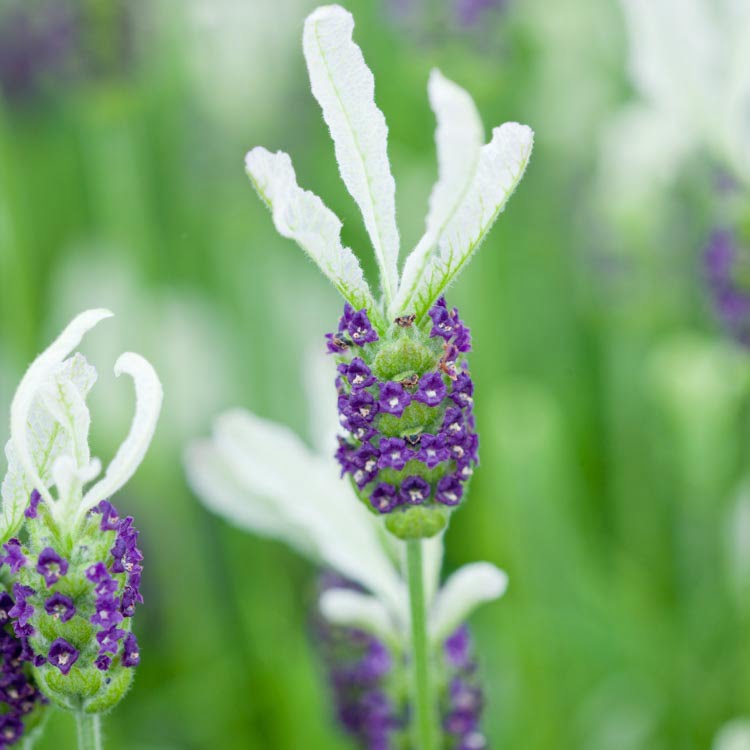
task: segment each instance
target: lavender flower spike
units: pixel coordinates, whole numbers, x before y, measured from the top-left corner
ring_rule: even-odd
[[[90,416],[85,400],[98,375],[81,354],[72,354],[87,331],[112,314],[105,310],[90,310],[75,318],[57,340],[32,363],[18,388],[11,407],[11,438],[6,449],[9,468],[2,485],[3,504],[0,519],[0,539],[6,540],[0,564],[17,580],[13,587],[15,604],[9,612],[16,635],[24,641],[24,657],[33,663],[43,694],[63,708],[77,712],[86,726],[94,727],[99,715],[115,706],[130,686],[139,655],[131,628],[136,607],[143,599],[140,590],[143,559],[132,517],[122,517],[107,499],[127,482],[142,460],[153,436],[162,401],[162,387],[151,365],[137,354],[125,353],[115,362],[115,375],[128,374],[135,381],[136,409],[130,432],[100,480],[101,462],[91,456],[88,441]]]

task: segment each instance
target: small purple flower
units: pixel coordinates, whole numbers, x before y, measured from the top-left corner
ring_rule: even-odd
[[[0,595],[0,628],[10,620],[10,611],[14,606],[14,602],[11,596],[6,592],[2,592]]]
[[[430,469],[432,469],[450,458],[450,454],[446,448],[443,437],[439,435],[423,434],[420,443],[420,449],[416,457]]]
[[[58,638],[50,645],[48,660],[50,664],[57,667],[63,675],[67,675],[73,665],[79,657],[79,651],[66,640],[62,638]]]
[[[44,606],[46,612],[55,619],[60,619],[63,623],[68,621],[76,614],[76,609],[73,601],[69,597],[57,592],[47,599]]]
[[[397,504],[397,497],[395,488],[391,484],[385,483],[381,483],[375,488],[371,494],[370,499],[372,506],[379,512],[384,514],[390,512]]]
[[[28,597],[35,595],[36,591],[32,588],[18,583],[13,583],[13,597],[15,600],[15,605],[10,609],[8,613],[11,618],[16,618],[18,625],[25,626],[34,612],[34,607],[27,602]]]
[[[429,484],[424,478],[417,476],[409,476],[402,482],[399,493],[400,498],[404,504],[418,505],[429,499],[431,489]]]
[[[121,606],[121,612],[124,617],[131,617],[135,614],[136,604],[143,602],[143,598],[139,591],[131,586],[126,586],[122,595]]]
[[[368,391],[360,390],[353,393],[350,397],[348,403],[348,412],[346,412],[349,424],[365,426],[371,422],[378,411],[378,405],[372,395]]]
[[[85,574],[88,579],[94,583],[98,583],[102,581],[109,580],[111,577],[107,568],[103,562],[97,562],[86,569]]]
[[[463,487],[461,483],[455,476],[449,475],[440,479],[437,486],[436,500],[441,503],[448,506],[454,506],[459,504],[463,494]]]
[[[102,518],[100,528],[103,531],[116,531],[120,523],[120,519],[117,511],[111,503],[105,500],[102,500],[97,507],[97,510],[102,513]]]
[[[474,384],[469,375],[465,372],[461,372],[457,376],[452,385],[450,396],[456,405],[460,407],[471,407],[473,403]]]
[[[446,395],[447,391],[442,376],[437,372],[430,372],[423,375],[420,379],[418,389],[414,396],[414,399],[432,407],[437,406],[442,402]]]
[[[117,653],[119,641],[127,634],[127,631],[120,629],[114,626],[106,630],[101,630],[97,632],[96,637],[100,647],[100,653],[108,653],[115,654]]]
[[[469,669],[472,663],[471,654],[471,642],[468,629],[465,625],[461,625],[444,643],[444,651],[446,659],[451,666],[458,669]]]
[[[456,331],[456,319],[444,306],[436,304],[428,313],[433,322],[433,326],[430,333],[430,337],[441,337],[447,341],[451,339]]]
[[[45,547],[39,555],[36,570],[44,579],[48,588],[55,584],[62,576],[66,575],[68,568],[68,564],[67,560],[61,557],[55,550],[50,547]]]
[[[376,379],[367,364],[360,357],[355,357],[348,365],[344,364],[340,365],[342,375],[346,378],[350,385],[355,390],[368,387],[375,383]]]
[[[140,657],[138,645],[136,637],[131,631],[124,637],[122,663],[124,667],[137,667],[140,661]]]
[[[380,392],[379,405],[380,411],[388,413],[401,418],[404,411],[411,401],[411,397],[409,393],[405,391],[400,382],[388,381],[381,386]]]
[[[8,565],[12,574],[17,574],[21,568],[26,564],[26,558],[23,554],[20,541],[16,538],[11,538],[3,546],[7,554],[1,561]]]
[[[35,488],[30,495],[30,501],[29,506],[24,512],[24,517],[31,519],[36,518],[38,514],[38,507],[41,500],[41,495]]]
[[[24,730],[24,726],[22,722],[16,715],[11,714],[7,714],[0,717],[0,742],[2,747],[8,747],[16,742],[23,736]]]
[[[95,660],[95,667],[101,671],[107,671],[110,667],[112,662],[112,658],[106,654],[100,653]]]
[[[116,598],[104,596],[97,599],[95,606],[95,613],[91,616],[90,621],[94,624],[106,629],[119,624],[124,617],[120,611],[120,601]]]
[[[377,341],[379,337],[373,328],[369,320],[366,308],[355,313],[351,318],[347,326],[347,330],[353,342],[360,346]]]
[[[380,452],[379,467],[400,470],[404,468],[406,464],[411,458],[415,457],[415,453],[407,447],[405,441],[399,438],[383,438],[380,443]]]
[[[457,407],[449,407],[445,413],[442,428],[446,437],[446,442],[453,444],[462,440],[466,437],[466,426],[464,416],[462,410]]]

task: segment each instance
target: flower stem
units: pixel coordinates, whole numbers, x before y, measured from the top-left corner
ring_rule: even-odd
[[[430,651],[427,627],[423,564],[422,541],[418,539],[406,541],[407,551],[407,570],[411,616],[412,646],[411,662],[412,676],[413,738],[414,750],[436,750],[436,702],[431,672]]]
[[[78,743],[78,750],[102,750],[103,746],[102,742],[100,716],[97,714],[87,714],[81,711],[76,714]]]

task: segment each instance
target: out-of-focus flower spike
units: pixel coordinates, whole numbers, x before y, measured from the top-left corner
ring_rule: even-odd
[[[163,390],[159,379],[153,367],[140,355],[128,351],[119,357],[113,370],[117,377],[123,374],[129,375],[134,381],[136,397],[135,413],[129,434],[116,453],[103,478],[87,491],[79,508],[79,518],[94,507],[102,500],[115,494],[132,476],[142,461],[152,440],[160,412],[163,399]]]
[[[479,562],[466,565],[451,575],[438,593],[432,608],[430,619],[430,634],[434,643],[439,643],[445,640],[462,622],[466,621],[475,608],[481,604],[501,597],[507,589],[508,577],[502,570],[488,562]]]
[[[54,504],[54,500],[40,474],[40,468],[29,442],[29,429],[28,420],[33,402],[54,368],[63,362],[68,355],[79,345],[85,334],[103,320],[114,315],[107,309],[92,309],[77,316],[53,343],[31,365],[22,379],[11,405],[11,439],[15,453],[27,477],[27,482],[40,493],[47,503]]]

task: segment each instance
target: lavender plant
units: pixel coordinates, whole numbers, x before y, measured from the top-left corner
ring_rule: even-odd
[[[0,733],[10,746],[36,724],[38,708],[49,701],[77,715],[79,748],[101,749],[100,715],[114,708],[130,687],[140,656],[131,621],[138,604],[143,601],[140,589],[142,555],[132,517],[121,518],[108,499],[128,481],[144,457],[154,431],[162,400],[161,385],[151,365],[137,354],[125,353],[116,361],[115,374],[133,377],[136,395],[136,410],[131,429],[101,479],[85,489],[101,473],[101,461],[91,457],[88,441],[90,417],[85,398],[97,379],[96,370],[75,350],[86,332],[112,314],[105,310],[90,310],[76,317],[53,344],[34,361],[20,383],[11,406],[11,438],[6,448],[8,470],[2,488],[0,576],[7,590],[0,597],[0,638],[4,638],[3,667],[9,676],[2,681],[5,701],[12,707],[0,720]]]
[[[470,566],[454,575],[437,594],[443,534],[452,513],[465,500],[468,481],[478,463],[478,439],[472,410],[474,389],[466,357],[471,348],[471,333],[443,295],[471,259],[523,175],[532,148],[532,130],[514,122],[497,127],[485,146],[480,118],[469,94],[434,70],[427,91],[437,118],[438,181],[431,195],[425,233],[398,273],[399,237],[395,214],[395,187],[387,154],[387,125],[374,100],[374,79],[352,37],[353,17],[338,5],[318,8],[305,21],[303,44],[312,89],[331,133],[342,179],[361,211],[380,272],[380,297],[373,295],[354,253],[340,242],[341,221],[314,194],[299,188],[289,155],[256,147],[246,157],[246,170],[261,199],[268,205],[278,232],[301,246],[345,298],[344,312],[335,331],[327,335],[327,348],[337,364],[336,388],[340,431],[335,454],[340,474],[351,481],[342,485],[327,461],[312,461],[308,451],[287,433],[251,415],[234,412],[217,421],[214,441],[193,445],[186,458],[193,487],[209,506],[251,530],[286,538],[342,575],[347,582],[324,592],[319,606],[327,621],[345,629],[320,636],[331,664],[332,680],[343,724],[369,748],[391,747],[409,734],[412,747],[428,750],[438,747],[482,748],[485,742],[476,726],[480,701],[471,660],[460,627],[476,603],[499,596],[505,588],[505,575],[489,564]],[[463,651],[457,666],[449,661],[456,649]]]

